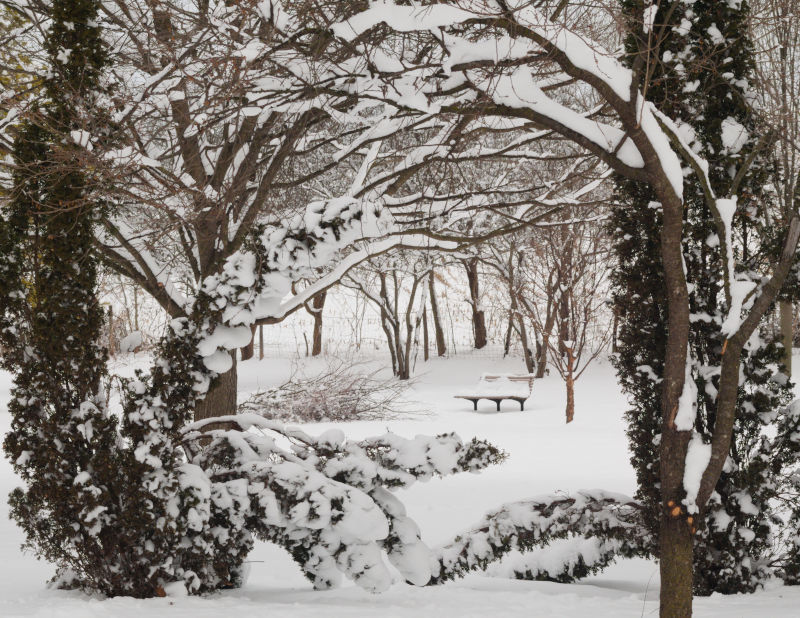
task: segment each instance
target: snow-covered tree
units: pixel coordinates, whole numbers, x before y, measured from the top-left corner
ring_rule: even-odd
[[[3,367],[15,375],[10,408],[13,423],[3,447],[25,485],[10,494],[11,515],[24,530],[28,547],[38,556],[57,565],[56,578],[69,585],[87,586],[108,593],[135,592],[123,581],[132,574],[115,556],[128,555],[125,539],[111,526],[99,526],[100,517],[119,524],[122,489],[127,485],[126,452],[118,446],[117,420],[107,412],[100,382],[105,372],[106,352],[97,344],[104,317],[96,297],[97,261],[93,253],[94,229],[107,207],[94,190],[92,176],[83,172],[79,146],[72,140],[89,126],[108,139],[110,127],[100,101],[100,77],[108,58],[95,21],[99,5],[93,0],[53,1],[45,44],[50,67],[37,107],[19,122],[13,149],[13,183],[0,220],[0,335],[3,349]],[[91,121],[84,114],[91,107],[95,113]]]
[[[391,101],[411,113],[447,113],[509,118],[546,128],[579,145],[624,178],[649,185],[661,209],[659,248],[663,264],[668,333],[665,346],[661,404],[661,500],[660,519],[661,616],[685,616],[691,613],[692,554],[697,527],[705,525],[711,499],[729,455],[736,417],[742,354],[790,273],[800,231],[800,221],[795,212],[785,225],[773,230],[777,242],[772,261],[755,270],[735,252],[734,218],[745,212],[746,200],[740,181],[720,188],[707,161],[692,148],[692,136],[646,97],[651,75],[646,56],[635,57],[628,67],[581,30],[580,19],[572,24],[560,5],[553,19],[529,2],[471,1],[406,5],[382,2],[333,27],[334,34],[363,51],[363,60],[345,67],[332,61],[331,78],[336,77],[342,90]],[[722,257],[717,278],[721,289],[725,354],[721,354],[714,426],[707,444],[695,430],[698,419],[689,345],[692,321],[684,251],[685,169],[702,188]],[[592,91],[602,104],[603,118],[594,117],[598,109],[584,105],[591,98],[570,95],[577,84]],[[732,176],[745,178],[754,157],[744,152]],[[652,8],[636,25],[653,31]]]
[[[252,326],[260,319],[278,319],[342,277],[354,264],[399,245],[456,247],[458,242],[434,238],[391,238],[395,223],[382,206],[356,196],[379,153],[380,131],[394,131],[391,117],[377,119],[378,138],[331,147],[358,151],[358,163],[339,194],[301,206],[293,218],[249,216],[263,195],[262,173],[299,137],[264,100],[254,115],[232,87],[194,91],[197,82],[185,76],[231,75],[252,50],[239,53],[240,32],[257,46],[266,44],[282,13],[250,9],[243,15],[220,2],[193,13],[149,5],[115,4],[103,15],[87,0],[78,27],[66,17],[69,3],[55,3],[54,38],[46,41],[56,78],[65,71],[79,83],[79,99],[63,80],[49,91],[57,113],[46,115],[22,106],[2,120],[5,137],[20,119],[31,120],[31,128],[19,131],[19,151],[13,169],[21,188],[6,208],[3,285],[9,285],[3,315],[10,364],[25,360],[37,379],[83,380],[78,401],[58,402],[51,425],[39,426],[44,385],[32,382],[19,392],[19,413],[32,415],[35,422],[17,424],[8,446],[23,475],[31,469],[29,492],[16,499],[20,522],[36,535],[53,530],[46,516],[53,497],[65,508],[55,536],[37,540],[42,555],[69,571],[75,585],[108,594],[159,595],[172,583],[194,594],[237,584],[254,535],[285,545],[319,587],[332,584],[339,570],[373,591],[388,587],[392,577],[383,562],[385,555],[411,580],[421,584],[430,576],[428,553],[399,502],[385,491],[439,475],[478,470],[503,458],[497,449],[480,441],[465,444],[452,435],[406,442],[390,435],[353,448],[322,472],[318,470],[344,439],[307,444],[305,456],[278,447],[271,436],[254,444],[237,417],[198,425],[205,435],[186,434],[196,409],[220,374],[230,370],[231,353],[250,339]],[[92,372],[103,374],[103,358],[95,343],[101,318],[93,289],[95,258],[89,244],[95,231],[94,246],[104,258],[153,294],[175,316],[156,351],[153,370],[126,383],[121,429],[98,405],[84,383]],[[61,252],[26,251],[25,241],[38,238],[26,215],[58,195],[44,183],[52,178],[64,184],[62,202],[52,206],[77,218],[76,200],[87,186],[103,208],[76,222],[75,245],[61,243],[67,220],[44,215],[34,221]],[[133,49],[144,54],[123,77],[141,88],[133,98],[113,99],[125,89],[86,60],[101,47],[100,20],[113,32],[136,23],[131,32],[148,40],[109,37],[125,49],[111,48],[111,59]],[[241,140],[219,141],[225,133],[194,131],[183,112],[193,96],[198,107],[262,141],[250,159]],[[56,317],[78,321],[87,312],[86,346],[61,336],[55,351],[47,349]],[[304,79],[286,71],[289,87],[273,90],[276,69],[247,84],[256,97],[285,97]],[[25,278],[43,256],[48,285],[28,295]],[[35,3],[20,7],[49,33],[51,6]],[[324,106],[310,93],[289,114],[293,122]],[[38,345],[57,357],[59,372],[45,374],[36,356]],[[18,336],[16,321],[33,313],[35,346]],[[229,199],[216,200],[211,160],[219,164]],[[282,303],[293,281],[315,280],[287,303]],[[37,473],[50,474],[50,466],[59,474],[49,491]],[[297,438],[294,431],[270,425],[276,437]],[[53,302],[56,309],[36,315],[35,308]],[[306,148],[324,147],[332,136],[326,135]],[[64,288],[73,293],[68,305],[60,306]],[[91,171],[91,182],[79,183],[81,171]],[[377,126],[363,119],[352,122],[363,129]],[[168,121],[160,125],[158,111],[166,107]],[[182,65],[166,84],[174,61]],[[219,26],[208,32],[196,19]],[[194,54],[206,49],[214,53],[199,60]],[[144,42],[153,43],[163,53],[153,54]],[[186,272],[196,276],[181,290]],[[82,92],[97,84],[97,97]],[[344,111],[330,106],[326,118]],[[50,175],[23,174],[53,169]],[[171,25],[172,16],[187,30]],[[152,33],[140,26],[154,22]],[[24,506],[43,495],[39,505]]]
[[[771,227],[776,196],[767,186],[773,175],[761,136],[767,133],[754,108],[754,58],[747,32],[748,3],[676,3],[659,3],[652,30],[633,29],[627,43],[632,59],[649,50],[651,70],[649,97],[680,123],[694,150],[709,161],[708,172],[714,191],[726,194],[736,185],[741,195],[732,224],[732,250],[737,254],[739,273],[759,274],[764,264],[775,260],[775,241]],[[763,436],[773,428],[791,394],[791,384],[773,369],[780,357],[765,317],[743,351],[735,426],[727,465],[717,484],[714,504],[708,508],[710,525],[700,531],[695,550],[695,593],[750,591],[772,573],[776,517],[768,506],[778,496],[788,471],[796,465],[795,447],[764,453]],[[619,205],[612,222],[618,259],[615,300],[621,326],[616,365],[633,407],[628,413],[632,458],[639,480],[639,496],[648,506],[647,520],[657,536],[660,506],[658,441],[661,431],[658,415],[666,336],[663,269],[652,248],[657,245],[661,216],[656,197],[650,188],[622,179],[618,184]],[[727,309],[718,275],[726,256],[720,250],[715,227],[700,184],[687,179],[684,191],[685,260],[691,316],[690,345],[691,367],[689,375],[696,386],[695,441],[709,442],[715,425],[719,368],[725,348]],[[622,3],[631,16],[654,11],[647,2]],[[764,457],[772,461],[765,468]]]

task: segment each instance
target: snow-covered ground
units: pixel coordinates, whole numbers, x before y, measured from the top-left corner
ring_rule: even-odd
[[[463,438],[477,436],[490,440],[511,454],[507,463],[475,475],[466,474],[416,485],[400,495],[430,546],[445,542],[455,533],[477,521],[484,512],[506,502],[546,493],[596,488],[631,494],[635,483],[628,456],[622,412],[626,407],[608,363],[592,366],[577,384],[575,422],[565,425],[563,385],[555,375],[537,382],[523,413],[514,402],[504,402],[502,413],[495,413],[493,402],[482,402],[476,414],[468,401],[453,399],[453,395],[472,386],[484,372],[521,372],[519,360],[492,360],[461,355],[447,360],[435,359],[423,367],[408,394],[414,408],[428,412],[402,420],[357,422],[341,426],[350,437],[377,435],[389,430],[407,436],[455,431]],[[400,583],[383,595],[372,595],[351,585],[328,592],[314,592],[295,565],[281,549],[261,543],[252,554],[251,577],[244,588],[203,598],[128,599],[95,600],[78,593],[45,589],[51,568],[20,552],[21,533],[7,517],[5,497],[17,481],[5,459],[1,459],[0,474],[0,616],[59,616],[182,617],[212,618],[220,616],[343,617],[428,618],[507,616],[590,617],[648,616],[658,614],[658,569],[656,563],[642,560],[621,561],[599,575],[571,585],[520,581],[477,575],[441,587],[415,588]],[[696,617],[787,617],[800,615],[800,589],[775,586],[754,595],[716,596],[696,600]],[[291,374],[292,362],[287,358],[246,361],[239,365],[241,394],[283,382]],[[0,432],[5,433],[10,422],[5,406],[10,381],[7,374],[0,374]],[[321,433],[329,424],[306,425],[309,433]],[[145,365],[147,359],[140,357],[120,369],[127,372],[132,364]]]

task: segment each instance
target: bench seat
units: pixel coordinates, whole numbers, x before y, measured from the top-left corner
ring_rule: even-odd
[[[473,409],[477,411],[478,400],[485,399],[494,401],[499,412],[501,402],[506,399],[514,400],[520,404],[520,410],[524,412],[524,403],[530,396],[534,378],[533,374],[514,375],[494,374],[483,374],[477,385],[466,392],[454,396],[455,397],[473,402]]]

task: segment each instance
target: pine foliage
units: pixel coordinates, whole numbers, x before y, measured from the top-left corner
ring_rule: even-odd
[[[52,5],[52,25],[46,40],[52,67],[44,86],[47,101],[34,117],[20,124],[15,143],[13,188],[0,229],[0,303],[0,337],[4,351],[3,366],[15,374],[10,410],[13,421],[4,449],[27,488],[17,488],[10,497],[11,515],[26,533],[27,544],[39,556],[57,564],[62,580],[77,579],[94,589],[110,592],[118,589],[120,576],[111,566],[120,547],[113,528],[101,525],[100,519],[115,519],[124,463],[116,442],[116,419],[107,412],[100,382],[105,372],[106,352],[97,344],[104,316],[96,298],[97,264],[93,256],[94,228],[105,206],[94,198],[79,164],[79,149],[68,137],[77,127],[77,111],[93,104],[106,54],[97,27],[92,25],[98,7],[92,0],[56,1]]]
[[[484,570],[513,551],[528,552],[545,547],[555,540],[582,538],[595,540],[598,544],[598,557],[588,561],[580,557],[575,561],[566,559],[553,569],[520,569],[515,572],[516,578],[569,582],[601,569],[609,564],[617,557],[639,557],[652,555],[654,539],[643,525],[641,504],[624,495],[599,490],[585,491],[572,494],[542,496],[525,501],[507,504],[488,514],[477,524],[437,551],[439,569],[431,584],[436,584],[462,577],[471,571]]]

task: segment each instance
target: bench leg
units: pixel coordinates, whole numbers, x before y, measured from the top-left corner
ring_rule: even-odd
[[[521,411],[524,411],[524,400],[520,400],[519,402],[521,407]]]
[[[472,400],[474,408],[474,411],[477,411],[478,400],[477,399],[473,399],[475,400]]]
[[[496,400],[495,400],[498,412],[500,411],[500,407],[501,403],[502,400],[498,399]]]

